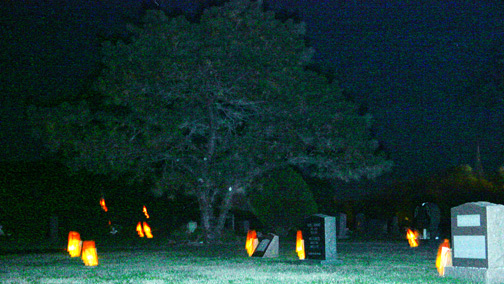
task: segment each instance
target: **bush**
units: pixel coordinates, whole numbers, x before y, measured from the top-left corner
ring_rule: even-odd
[[[313,195],[308,186],[299,173],[288,167],[273,171],[258,181],[257,186],[258,189],[249,195],[249,200],[258,219],[267,227],[280,236],[286,236],[290,230],[295,229],[302,224],[305,217],[317,212],[317,204],[315,203]]]

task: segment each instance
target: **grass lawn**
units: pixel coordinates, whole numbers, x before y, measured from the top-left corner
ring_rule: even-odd
[[[472,283],[448,278],[439,277],[435,265],[435,260],[438,244],[424,244],[416,248],[410,248],[407,242],[372,242],[338,241],[338,257],[343,263],[336,265],[320,265],[297,260],[294,243],[281,242],[279,258],[265,259],[248,257],[244,248],[244,242],[211,247],[203,245],[161,245],[152,238],[152,243],[144,242],[133,246],[123,247],[116,245],[101,245],[97,242],[99,265],[95,267],[86,267],[79,258],[72,258],[62,249],[43,252],[26,252],[22,254],[11,251],[0,254],[0,283]]]

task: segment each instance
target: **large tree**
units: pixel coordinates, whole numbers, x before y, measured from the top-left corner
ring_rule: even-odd
[[[329,82],[322,76],[307,70],[313,51],[304,44],[305,26],[291,21],[280,22],[272,12],[264,12],[260,3],[247,0],[234,0],[224,5],[206,10],[198,23],[191,23],[183,17],[169,18],[161,11],[148,11],[141,26],[129,26],[132,37],[130,42],[106,42],[103,46],[103,72],[93,87],[98,96],[89,97],[79,102],[67,103],[51,109],[33,109],[32,118],[45,130],[38,132],[47,139],[49,148],[64,155],[69,166],[75,170],[83,168],[100,173],[120,175],[150,181],[155,185],[153,191],[159,194],[178,188],[197,197],[201,214],[201,222],[207,241],[215,241],[221,233],[234,194],[247,190],[256,178],[275,168],[289,165],[297,167],[307,174],[345,180],[375,177],[390,169],[392,163],[377,153],[378,143],[369,135],[370,115],[358,115],[356,105],[345,100],[338,86]]]

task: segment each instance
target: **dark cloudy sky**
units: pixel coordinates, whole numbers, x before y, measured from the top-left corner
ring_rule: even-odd
[[[375,129],[377,138],[382,142],[396,164],[394,176],[410,176],[431,172],[462,164],[474,164],[477,144],[481,147],[483,165],[488,171],[504,164],[504,94],[493,90],[498,83],[504,81],[504,55],[504,2],[496,0],[420,1],[396,0],[325,1],[321,0],[264,0],[271,8],[296,13],[306,22],[310,44],[316,48],[318,62],[335,71],[342,86],[359,102],[366,104],[376,119]],[[0,24],[0,89],[2,93],[0,113],[0,159],[24,159],[35,156],[38,152],[23,122],[23,100],[49,100],[81,89],[96,66],[98,42],[96,35],[105,36],[120,32],[125,22],[138,16],[143,0],[105,0],[41,1],[2,1]],[[193,10],[203,1],[157,0],[164,7],[176,7]]]
[[[383,142],[397,164],[396,172],[408,174],[436,170],[465,163],[474,165],[477,143],[481,146],[483,164],[489,170],[503,163],[503,134],[504,96],[497,97],[493,94],[484,96],[478,90],[503,79],[504,65],[497,65],[498,59],[504,59],[504,3],[496,1],[393,1],[279,1],[278,6],[291,7],[297,10],[307,22],[313,42],[319,52],[320,59],[335,68],[344,87],[353,93],[359,101],[367,103],[376,120],[377,137]]]

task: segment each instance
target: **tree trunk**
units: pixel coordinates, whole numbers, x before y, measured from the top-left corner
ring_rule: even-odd
[[[218,238],[215,233],[214,230],[214,219],[215,219],[213,211],[211,204],[205,194],[199,198],[199,202],[201,219],[201,225],[203,230],[205,242],[210,243],[214,240]]]
[[[234,194],[233,187],[229,187],[229,189],[227,189],[222,201],[221,200],[221,205],[219,209],[219,213],[217,225],[217,229],[222,233],[224,229],[228,214],[231,208],[232,204],[232,198]]]
[[[228,214],[231,207],[231,203],[233,194],[233,189],[227,190],[221,202],[218,210],[214,210],[214,207],[217,205],[215,200],[207,197],[206,195],[202,194],[199,199],[201,216],[201,222],[204,233],[205,241],[207,243],[220,243],[221,241],[222,232],[223,232]]]

